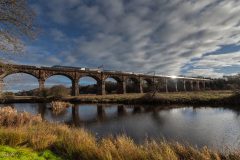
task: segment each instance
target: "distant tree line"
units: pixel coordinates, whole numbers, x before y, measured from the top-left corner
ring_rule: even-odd
[[[14,94],[13,92],[5,92],[6,95],[13,96],[13,95],[20,96],[34,96],[51,97],[62,97],[66,96],[71,95],[71,86],[70,88],[66,87],[63,85],[56,85],[54,86],[49,88],[45,88],[42,90],[40,92],[38,88],[27,91],[21,91]],[[79,93],[82,94],[95,94],[98,92],[98,88],[97,84],[90,84],[92,85],[80,86],[79,87]],[[106,93],[109,94],[113,94],[117,92],[117,84],[113,82],[106,82]]]
[[[22,91],[15,94],[17,96],[33,96],[50,97],[54,97],[59,98],[64,97],[70,95],[71,91],[70,88],[68,88],[63,85],[56,85],[54,86],[49,88],[45,88],[41,90],[37,89],[35,89],[27,91]]]
[[[239,90],[240,88],[240,76],[235,76],[237,77],[229,78],[222,78],[214,79],[212,83],[211,84],[211,89],[216,90]]]

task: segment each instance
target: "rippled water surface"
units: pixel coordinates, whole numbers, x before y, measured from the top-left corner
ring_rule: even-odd
[[[35,114],[40,114],[45,120],[62,123],[73,124],[80,127],[85,127],[94,133],[97,137],[101,137],[111,135],[125,134],[129,136],[139,143],[143,142],[146,138],[155,139],[160,139],[164,138],[171,141],[172,140],[178,141],[184,143],[189,143],[201,147],[205,145],[215,149],[223,150],[224,146],[228,146],[228,148],[233,149],[239,148],[240,136],[240,110],[236,110],[224,108],[198,107],[189,107],[189,106],[177,108],[155,106],[153,107],[145,106],[110,105],[84,104],[74,105],[68,108],[63,112],[57,115],[52,112],[49,108],[49,104],[23,104],[12,104],[19,112],[26,111]]]

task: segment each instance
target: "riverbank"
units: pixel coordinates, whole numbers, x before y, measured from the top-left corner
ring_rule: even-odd
[[[168,160],[194,159],[201,160],[208,160],[212,159],[217,160],[234,160],[240,159],[240,155],[239,152],[225,153],[226,154],[211,150],[206,147],[202,148],[198,148],[184,145],[174,142],[158,141],[150,140],[141,145],[134,143],[133,140],[125,136],[112,137],[108,137],[98,140],[92,134],[87,131],[82,129],[70,128],[67,126],[56,124],[41,123],[41,124],[36,125],[12,128],[11,127],[5,128],[0,128],[1,145],[7,145],[16,148],[31,150],[42,153],[44,151],[49,150],[62,159],[77,160],[89,160],[93,159],[100,160],[112,159],[117,160],[157,160],[161,159]]]
[[[31,156],[31,154],[42,160],[46,159],[51,160],[57,159],[82,160],[92,160],[90,159],[103,160],[113,159],[116,160],[158,160],[162,159],[167,160],[178,160],[187,159],[208,160],[212,159],[217,160],[231,160],[240,159],[240,151],[234,151],[222,153],[218,151],[214,151],[206,147],[200,148],[180,144],[176,142],[168,142],[164,140],[147,140],[142,144],[137,144],[130,138],[124,135],[114,137],[112,136],[99,139],[88,131],[82,128],[78,128],[61,124],[56,124],[43,121],[39,119],[39,116],[35,116],[28,113],[24,114],[17,113],[13,108],[9,107],[0,110],[0,156],[7,156],[11,159],[19,159],[19,156],[27,156]]]
[[[66,101],[74,103],[110,103],[133,104],[156,104],[161,105],[161,104],[165,105],[176,104],[199,105],[240,105],[240,100],[239,95],[237,95],[232,91],[201,91],[197,92],[178,92],[162,93],[158,93],[152,98],[151,93],[143,94],[137,94],[133,93],[125,94],[101,95],[83,95],[71,97],[56,98],[52,98],[48,97],[49,98],[33,97],[28,96],[14,97],[8,97],[0,101],[3,103],[25,103],[30,102],[28,103],[39,102],[37,103],[46,102],[50,102],[54,100],[59,100]]]

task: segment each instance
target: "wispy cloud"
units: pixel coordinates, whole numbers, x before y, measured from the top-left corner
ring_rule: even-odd
[[[68,60],[74,63],[71,59],[80,59],[84,56],[85,60],[90,66],[104,64],[110,68],[128,70],[145,71],[154,70],[169,74],[179,74],[182,67],[195,57],[200,57],[206,53],[216,51],[221,45],[234,44],[239,44],[240,39],[239,34],[240,29],[239,25],[240,19],[240,2],[235,0],[223,1],[216,0],[204,1],[184,1],[186,0],[158,1],[134,0],[128,2],[121,0],[89,2],[72,0],[71,1],[61,0],[53,0],[46,4],[50,8],[47,13],[53,22],[67,27],[71,25],[77,26],[85,31],[75,38],[75,47],[72,52],[68,52],[72,58]],[[63,35],[59,32],[55,32],[55,39],[58,40]],[[237,56],[232,54],[228,56]]]
[[[42,51],[51,52],[48,54],[46,53],[39,63],[46,64],[58,64],[95,67],[104,64],[105,67],[110,69],[138,71],[139,72],[154,71],[164,74],[181,74],[183,68],[186,64],[190,64],[196,69],[201,69],[208,70],[209,76],[214,75],[221,75],[224,73],[218,73],[213,67],[223,67],[239,64],[239,52],[231,53],[224,55],[214,55],[204,56],[208,53],[213,52],[229,44],[240,45],[240,1],[236,0],[229,0],[225,1],[221,0],[196,1],[188,0],[163,0],[159,1],[151,0],[133,0],[129,1],[121,0],[107,0],[95,1],[73,0],[42,0],[33,4],[41,14],[42,18],[48,23],[45,28],[48,33],[46,37],[52,40],[50,44],[43,45],[52,45],[53,52],[41,48],[42,44],[37,47],[38,51],[34,50],[30,50],[32,58],[27,61],[36,61],[40,58],[38,54]],[[189,70],[188,73],[201,73]],[[191,61],[195,58],[201,59],[198,61]]]
[[[200,67],[213,68],[217,69],[218,68],[226,67],[230,66],[237,65],[240,67],[240,50],[239,52],[235,52],[224,54],[218,54],[205,56],[200,60],[199,60],[194,63],[193,64],[194,67]]]
[[[239,51],[237,52],[228,53],[224,54],[218,54],[203,56],[201,59],[195,60],[191,62],[191,67],[194,69],[189,69],[187,72],[187,74],[191,76],[195,76],[199,75],[211,77],[221,77],[225,74],[225,75],[230,74],[238,74],[234,71],[235,72],[226,73],[221,72],[221,69],[228,67],[233,67],[231,66],[239,67],[240,69],[240,53]]]
[[[209,69],[193,69],[188,71],[187,74],[189,76],[201,76],[214,78],[218,78],[223,76],[225,74],[217,72],[213,69],[211,68],[207,68]]]

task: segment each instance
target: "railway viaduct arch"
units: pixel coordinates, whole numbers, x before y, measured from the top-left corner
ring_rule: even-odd
[[[150,75],[138,74],[126,72],[109,71],[87,70],[83,70],[71,68],[67,68],[41,67],[22,65],[9,65],[8,69],[0,68],[0,92],[3,88],[3,78],[9,75],[19,73],[23,73],[31,75],[37,79],[39,83],[39,90],[44,89],[44,84],[47,79],[52,76],[57,75],[61,75],[66,77],[70,79],[72,83],[72,87],[71,96],[79,96],[79,81],[81,77],[85,77],[87,76],[92,78],[97,81],[98,91],[98,95],[102,95],[106,94],[105,87],[105,80],[108,78],[113,78],[117,83],[117,94],[123,94],[127,93],[126,87],[128,79],[133,79],[135,83],[136,91],[138,93],[143,93],[143,81],[145,81],[149,86],[153,86],[156,82],[163,82],[162,84],[166,92],[168,92],[168,84],[172,77],[168,76],[154,76]],[[175,91],[186,91],[205,90],[206,85],[210,86],[209,85],[211,80],[209,79],[198,78],[184,77],[174,77],[175,81],[176,81],[175,86]],[[181,86],[179,86],[179,81],[181,81]]]

